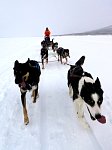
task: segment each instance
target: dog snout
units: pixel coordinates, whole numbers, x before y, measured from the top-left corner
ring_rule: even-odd
[[[101,114],[96,114],[95,117],[97,119],[101,118]]]

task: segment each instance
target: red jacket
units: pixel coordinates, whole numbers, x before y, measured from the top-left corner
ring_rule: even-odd
[[[49,30],[45,30],[44,34],[45,36],[46,38],[46,36],[49,37],[51,33]]]

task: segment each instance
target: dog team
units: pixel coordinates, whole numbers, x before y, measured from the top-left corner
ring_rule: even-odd
[[[75,108],[75,109],[77,116],[83,125],[85,127],[89,127],[89,125],[86,120],[84,113],[84,107],[85,105],[87,109],[91,119],[96,120],[103,124],[104,123],[106,123],[106,117],[102,115],[101,110],[101,106],[103,102],[103,92],[100,81],[98,77],[96,78],[98,79],[94,80],[91,74],[85,71],[84,71],[82,66],[85,60],[85,56],[82,56],[74,65],[70,65],[70,69],[68,70],[67,77],[67,81],[69,92],[70,97],[72,97]],[[21,100],[23,108],[24,122],[26,126],[29,122],[28,114],[26,106],[26,93],[31,90],[32,92],[33,103],[35,103],[39,95],[38,90],[40,77],[41,73],[41,69],[39,64],[36,60],[32,60],[28,59],[25,63],[20,63],[17,59],[14,63],[14,71],[15,83],[19,86],[21,94]],[[61,47],[58,48],[58,42],[54,43],[53,40],[49,42],[47,41],[49,40],[45,40],[41,42],[41,47],[42,45],[41,51],[42,69],[44,69],[44,61],[45,59],[47,64],[48,62],[48,47],[50,47],[51,46],[54,52],[56,51],[58,55],[58,60],[59,62],[59,59],[62,64],[62,59],[65,58],[67,64],[67,57],[70,57],[68,48],[67,50]]]
[[[49,41],[46,36],[45,41],[44,39],[41,43],[42,48],[41,49],[41,54],[40,52],[41,55],[42,69],[46,68],[45,67],[45,63],[48,63],[48,52],[50,47],[53,51],[54,52],[56,52],[58,57],[57,60],[61,62],[62,65],[63,62],[62,61],[64,58],[66,62],[65,63],[66,65],[68,61],[68,56],[70,59],[69,50],[70,49],[66,49],[62,47],[58,47],[58,43],[53,41],[55,39],[52,39],[52,41]]]

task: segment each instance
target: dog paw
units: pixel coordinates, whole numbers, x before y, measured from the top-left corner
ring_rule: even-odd
[[[33,100],[33,103],[36,103],[36,100]]]
[[[32,97],[33,100],[31,101],[34,103],[36,103],[36,99],[39,97],[39,93],[36,97],[37,98]]]
[[[29,122],[29,119],[28,118],[24,118],[24,123],[26,126]]]

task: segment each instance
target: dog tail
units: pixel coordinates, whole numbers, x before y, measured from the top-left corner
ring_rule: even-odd
[[[85,56],[83,56],[74,64],[77,66],[82,66],[84,62],[85,58]]]

